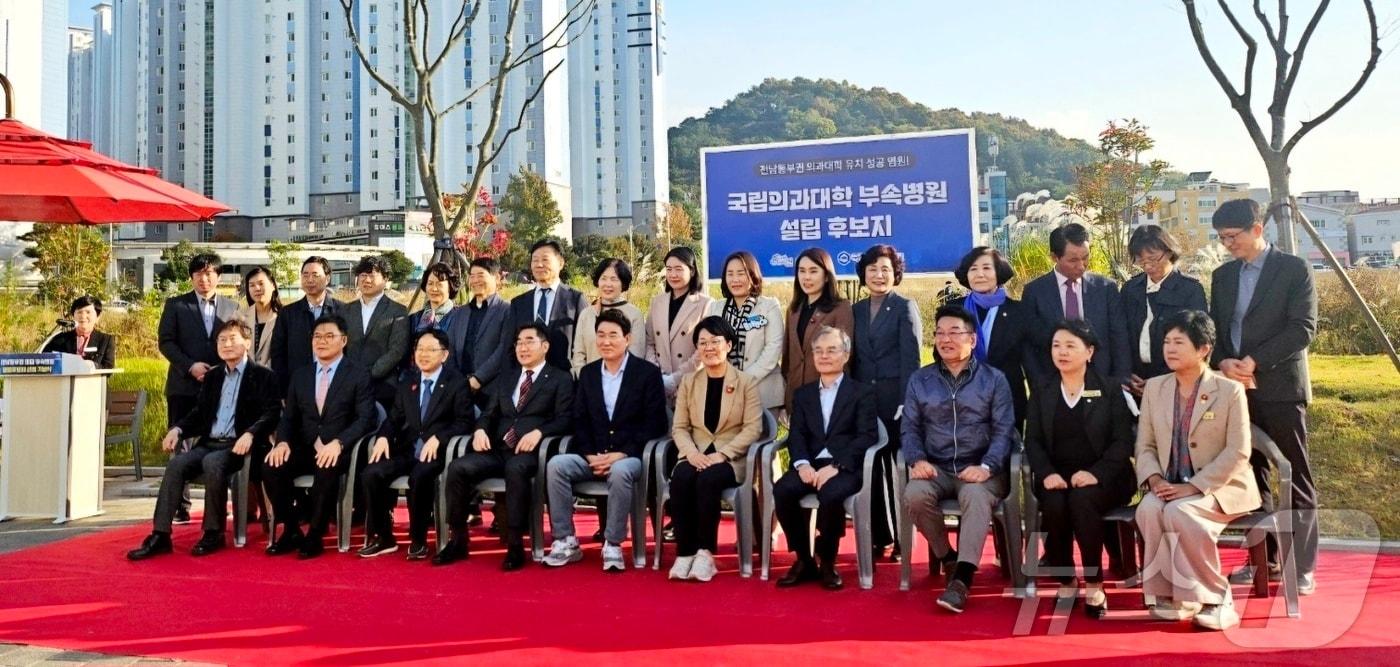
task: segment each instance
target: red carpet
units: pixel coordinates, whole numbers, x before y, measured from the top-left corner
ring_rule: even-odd
[[[1131,659],[1136,664],[1278,664],[1345,665],[1400,663],[1400,635],[1394,629],[1400,610],[1400,558],[1326,552],[1320,565],[1320,593],[1303,599],[1304,619],[1268,618],[1269,600],[1248,600],[1244,586],[1235,590],[1246,624],[1229,634],[1194,631],[1190,625],[1131,620],[1141,600],[1134,590],[1110,594],[1115,620],[1090,621],[1077,606],[1066,625],[1052,618],[1054,602],[1042,597],[1023,633],[1016,630],[1023,602],[1000,594],[1005,582],[984,568],[966,614],[955,616],[934,609],[931,579],[916,576],[914,592],[898,593],[898,565],[881,563],[871,592],[856,587],[853,554],[844,553],[847,589],[833,594],[812,586],[778,592],[770,582],[738,577],[730,524],[726,524],[720,576],[710,584],[671,582],[650,569],[605,576],[594,544],[583,562],[556,571],[535,564],[510,575],[499,571],[501,551],[494,538],[479,532],[471,560],[443,569],[405,561],[399,553],[367,561],[332,551],[311,563],[264,556],[261,532],[253,528],[250,547],[196,560],[187,553],[198,536],[197,526],[176,527],[176,554],[141,563],[127,563],[123,553],[139,544],[146,527],[116,529],[0,556],[0,641],[103,652],[251,665],[449,664],[475,659],[491,664],[556,664],[586,660],[591,664],[775,664],[850,663],[1027,664]],[[592,514],[579,513],[580,533],[592,533]],[[1241,561],[1243,551],[1225,550],[1230,567]],[[784,553],[774,577],[791,561]]]

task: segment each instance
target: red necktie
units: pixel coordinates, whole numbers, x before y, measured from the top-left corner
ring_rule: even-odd
[[[520,386],[519,396],[516,402],[517,417],[527,398],[532,385],[533,370],[526,370],[524,379]],[[519,439],[514,425],[505,433],[504,440],[509,448],[514,449],[515,446]]]

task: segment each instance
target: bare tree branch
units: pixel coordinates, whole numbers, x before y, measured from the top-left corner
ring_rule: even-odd
[[[1379,43],[1379,27],[1372,0],[1363,0],[1363,5],[1366,11],[1369,24],[1371,51],[1370,56],[1360,76],[1350,89],[1329,108],[1321,114],[1302,123],[1300,127],[1281,149],[1285,156],[1290,153],[1302,137],[1330,118],[1355,97],[1375,70],[1381,55],[1381,49]]]
[[[1271,47],[1277,48],[1280,42],[1279,38],[1275,35],[1273,28],[1261,6],[1260,0],[1254,0],[1253,5],[1253,11],[1256,17],[1263,26],[1265,30],[1266,38]]]
[[[1246,46],[1246,61],[1244,69],[1244,77],[1242,98],[1247,106],[1252,98],[1252,90],[1253,70],[1257,53],[1257,41],[1246,31],[1225,0],[1218,0],[1219,5],[1230,23]]]
[[[496,143],[487,161],[494,161],[504,149],[506,141],[523,126],[524,120],[530,106],[541,94],[550,76],[566,62],[562,59],[548,70],[535,89],[526,99],[522,105],[514,126],[507,130]]]
[[[1194,0],[1183,0],[1187,15],[1189,28],[1200,55],[1218,84],[1243,122],[1251,138],[1260,152],[1271,150],[1266,140],[1249,104],[1235,88],[1221,68],[1206,43],[1201,22],[1198,15]]]
[[[465,37],[467,31],[474,22],[478,15],[482,5],[482,0],[477,0],[474,4],[466,0],[462,0],[462,5],[448,32],[448,37],[442,49],[432,61],[427,70],[427,76],[434,76],[457,43]],[[470,5],[470,12],[467,11]]]
[[[1294,52],[1291,67],[1286,79],[1285,86],[1291,90],[1295,83],[1300,69],[1304,54],[1315,30],[1327,8],[1330,0],[1322,0],[1305,29]]]
[[[354,0],[340,0],[341,5],[344,12],[349,38],[355,50],[360,64],[374,81],[389,94],[392,100],[405,108],[413,105],[398,87],[389,82],[370,62],[355,28],[354,13]]]

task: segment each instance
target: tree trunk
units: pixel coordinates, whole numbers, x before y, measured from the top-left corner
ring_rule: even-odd
[[[1286,156],[1275,154],[1266,156],[1265,165],[1268,173],[1271,199],[1266,221],[1271,216],[1278,228],[1278,245],[1281,250],[1289,254],[1298,254],[1293,225],[1294,216],[1291,211],[1290,169],[1288,165]]]

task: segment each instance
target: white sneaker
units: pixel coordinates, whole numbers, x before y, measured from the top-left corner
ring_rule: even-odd
[[[581,560],[583,555],[575,536],[564,539],[557,539],[553,542],[550,552],[543,560],[544,564],[553,567],[560,567]]]
[[[701,549],[696,553],[694,564],[690,572],[690,577],[703,582],[708,582],[717,574],[717,570],[713,556],[708,550]]]
[[[1169,599],[1159,597],[1156,603],[1148,607],[1149,614],[1154,620],[1169,621],[1176,621],[1189,620],[1199,612],[1201,605],[1194,602],[1174,602]]]
[[[1297,580],[1298,590],[1298,594],[1305,596],[1313,595],[1316,591],[1316,582],[1314,573],[1305,573],[1299,575]]]
[[[668,579],[681,580],[690,579],[691,573],[696,556],[689,556],[687,557],[678,557],[675,562],[668,575]]]
[[[1239,625],[1240,618],[1231,601],[1227,600],[1225,603],[1217,605],[1205,605],[1200,612],[1195,615],[1194,620],[1195,624],[1206,629],[1218,631],[1228,630]]]
[[[622,546],[605,542],[602,549],[603,569],[605,572],[610,571],[625,571],[625,564]]]

